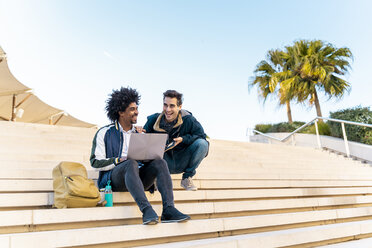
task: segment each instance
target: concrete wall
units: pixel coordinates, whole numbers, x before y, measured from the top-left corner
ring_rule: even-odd
[[[317,142],[316,135],[310,134],[302,134],[296,133],[293,137],[295,138],[290,138],[284,142],[281,142],[267,138],[261,135],[254,135],[250,136],[250,142],[268,143],[277,144],[281,144],[301,146],[312,147],[317,148],[318,146]],[[349,141],[349,149],[352,156],[372,162],[372,146],[354,142]],[[330,149],[341,152],[346,154],[346,150],[345,145],[343,139],[327,136],[322,136],[321,134],[320,139],[322,147]],[[268,133],[268,135],[276,137],[281,139],[287,136],[290,133]]]

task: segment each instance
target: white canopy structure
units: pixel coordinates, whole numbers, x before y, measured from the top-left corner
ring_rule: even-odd
[[[56,125],[82,127],[95,127],[96,125],[85,122],[75,118],[68,114],[64,111],[53,107],[45,103],[32,93],[31,89],[21,83],[13,76],[8,67],[6,55],[0,46],[0,121],[12,121]]]

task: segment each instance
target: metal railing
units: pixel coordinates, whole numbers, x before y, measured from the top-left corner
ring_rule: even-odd
[[[281,139],[274,137],[256,130],[253,130],[253,132],[261,135],[270,139],[273,139],[282,142],[286,141],[288,138],[292,137],[292,142],[294,138],[294,134],[301,130],[307,126],[312,125],[310,124],[315,123],[315,125],[317,140],[318,148],[322,149],[318,127],[318,121],[320,120],[324,120],[336,122],[342,123],[341,124],[345,146],[346,153],[347,157],[350,157],[350,151],[346,133],[345,128],[345,124],[355,125],[360,126],[372,128],[372,124],[368,124],[350,121],[336,119],[321,117],[318,116],[312,120],[298,128],[285,137]]]

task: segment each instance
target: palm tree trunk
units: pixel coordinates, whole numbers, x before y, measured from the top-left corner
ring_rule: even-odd
[[[286,101],[287,113],[288,121],[291,125],[293,123],[292,118],[291,111],[290,102],[288,101]]]
[[[314,100],[314,103],[316,108],[317,116],[322,117],[321,109],[320,106],[318,96],[315,88],[314,90],[313,96]],[[321,119],[320,121],[322,121]]]

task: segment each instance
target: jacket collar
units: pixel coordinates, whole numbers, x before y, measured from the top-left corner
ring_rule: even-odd
[[[160,123],[162,116],[163,118],[164,113],[161,113],[158,117],[153,127],[154,130],[160,132],[167,132],[164,129],[160,128]],[[175,124],[173,128],[175,128],[181,126],[183,123],[181,111],[183,110],[181,110],[178,115],[178,119],[176,124]]]
[[[120,132],[124,132],[123,128],[122,127],[118,121],[115,121],[115,126],[116,130]],[[133,133],[137,132],[135,127],[136,126],[132,125],[132,129],[127,132],[131,132]]]
[[[115,121],[115,127],[117,131],[121,130],[119,129],[119,125],[118,121]]]

